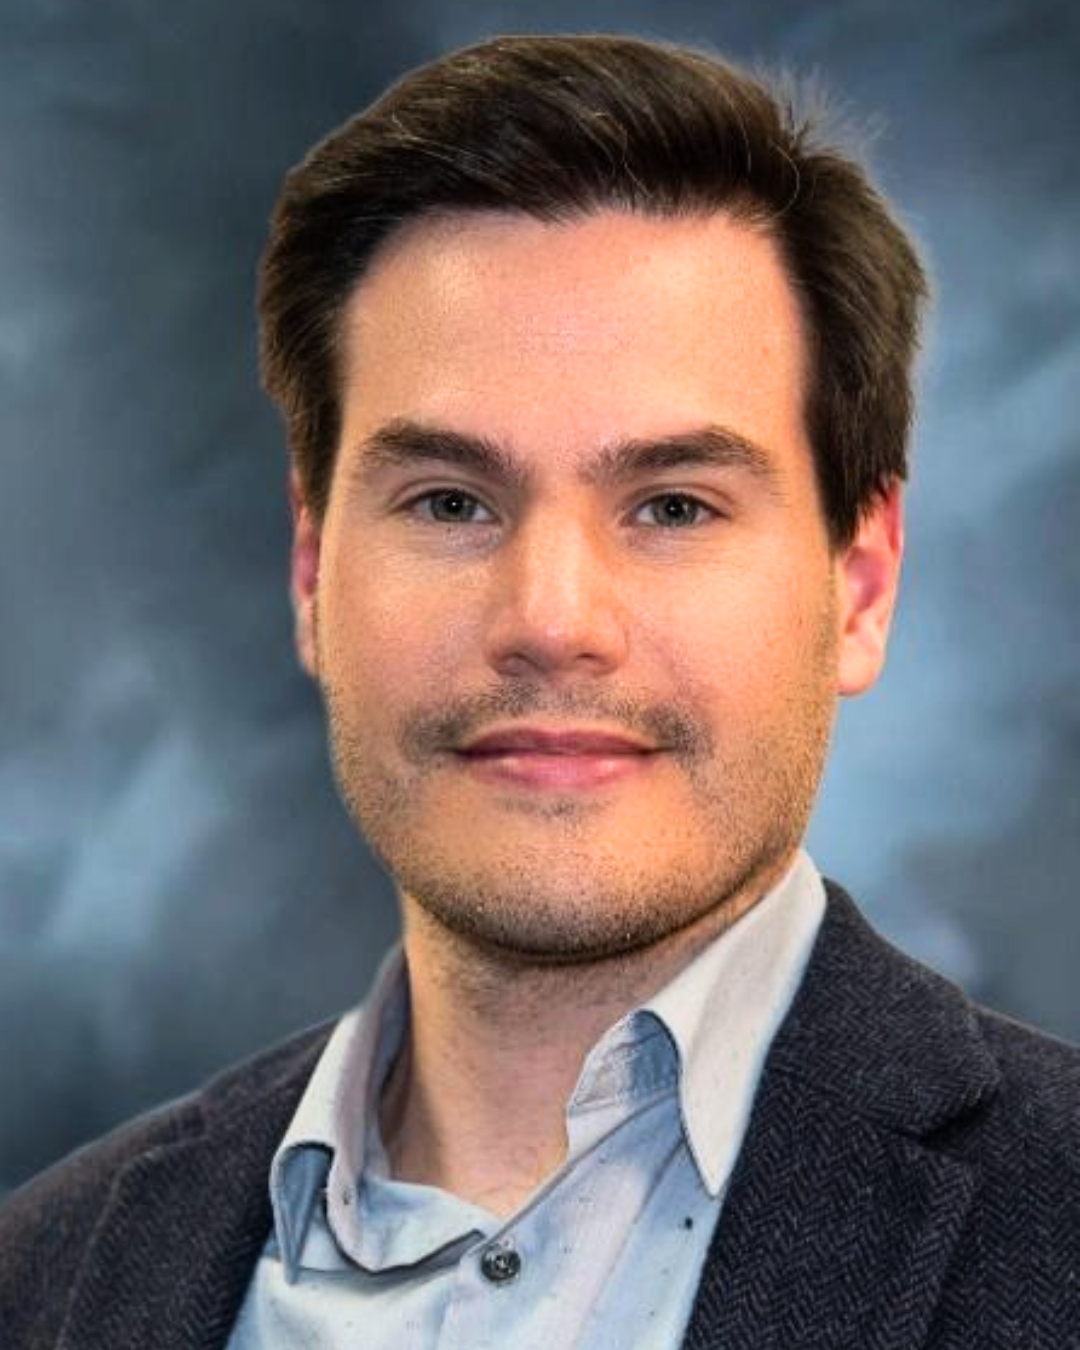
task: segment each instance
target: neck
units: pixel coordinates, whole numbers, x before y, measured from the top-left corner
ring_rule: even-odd
[[[710,942],[752,907],[780,876],[787,864],[765,881],[746,888],[690,926],[641,951],[625,956],[567,966],[539,965],[485,950],[450,932],[406,895],[403,899],[411,1007],[409,1036],[387,1081],[379,1117],[392,1174],[398,1179],[436,1186],[503,1217],[511,1213],[566,1160],[565,1113],[587,1053],[609,1027],[664,986]]]

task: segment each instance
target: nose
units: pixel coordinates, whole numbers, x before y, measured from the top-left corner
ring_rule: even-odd
[[[493,564],[491,608],[485,630],[485,657],[490,666],[505,677],[520,677],[538,673],[548,677],[566,673],[601,675],[616,669],[625,661],[628,649],[625,600],[620,591],[618,564],[610,544],[593,524],[572,521],[566,508],[520,522],[512,537],[500,548]]]

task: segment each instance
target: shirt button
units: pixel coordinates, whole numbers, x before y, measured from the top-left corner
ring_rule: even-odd
[[[521,1257],[515,1250],[504,1244],[496,1243],[487,1248],[482,1255],[480,1263],[481,1272],[488,1281],[497,1284],[510,1282],[519,1276],[521,1265]]]

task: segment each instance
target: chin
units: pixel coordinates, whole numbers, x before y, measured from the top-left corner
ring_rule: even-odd
[[[495,881],[490,874],[403,877],[402,896],[432,924],[490,958],[519,965],[580,965],[624,958],[656,948],[697,931],[720,932],[773,882],[773,874],[796,845],[786,840],[782,849],[743,865],[732,861],[712,869],[707,883],[703,884],[704,869],[696,871],[688,865],[625,876],[621,886],[600,891],[580,881],[587,868],[570,864],[564,888],[544,893],[543,881],[551,882],[550,867],[533,873],[519,865],[498,868]],[[517,884],[507,887],[510,875]]]

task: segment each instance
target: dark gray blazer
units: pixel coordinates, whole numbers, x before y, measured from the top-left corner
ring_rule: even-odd
[[[974,1006],[951,984],[896,951],[869,927],[847,895],[830,883],[827,912],[803,983],[770,1053],[747,1135],[704,1269],[685,1342],[686,1350],[916,1350],[1080,1350],[1080,1050]],[[322,1026],[221,1075],[201,1091],[123,1127],[32,1181],[0,1207],[0,1345],[5,1350],[101,1350],[223,1347],[270,1226],[267,1168],[329,1032]]]

